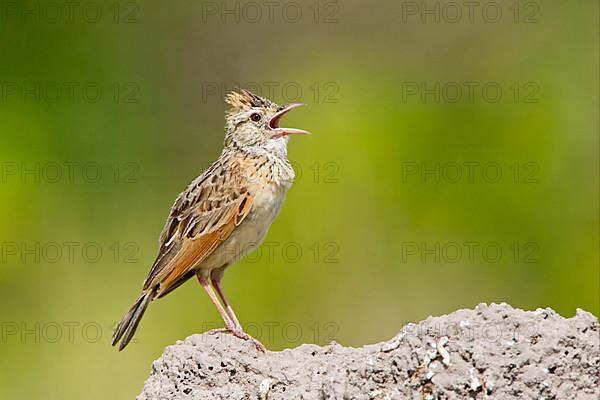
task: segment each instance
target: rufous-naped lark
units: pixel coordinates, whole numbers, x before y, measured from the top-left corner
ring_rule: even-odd
[[[308,134],[304,130],[279,127],[280,120],[287,112],[303,104],[297,103],[280,106],[269,100],[245,90],[238,90],[228,94],[225,101],[231,106],[226,115],[226,128],[223,151],[217,160],[188,186],[175,200],[160,237],[158,255],[143,285],[142,292],[115,329],[112,344],[119,344],[119,350],[125,348],[132,338],[149,303],[166,295],[195,275],[223,318],[226,331],[236,336],[253,342],[258,349],[265,351],[265,346],[245,332],[223,292],[221,282],[225,269],[261,244],[270,226],[280,210],[294,178],[294,172],[287,157],[287,147],[289,134]]]

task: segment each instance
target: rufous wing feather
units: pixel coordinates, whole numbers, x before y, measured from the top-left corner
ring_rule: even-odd
[[[169,290],[171,286],[177,283],[181,277],[187,276],[190,270],[203,261],[215,251],[218,251],[219,246],[231,235],[236,226],[238,226],[248,214],[252,205],[253,198],[248,192],[239,199],[239,203],[231,211],[231,212],[223,216],[226,221],[217,221],[218,229],[190,238],[184,238],[176,254],[165,268],[168,272],[160,281],[157,296]]]

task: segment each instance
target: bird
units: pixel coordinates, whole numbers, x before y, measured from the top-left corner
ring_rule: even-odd
[[[226,268],[254,250],[263,242],[272,223],[280,211],[286,195],[294,180],[295,174],[287,155],[287,148],[290,135],[310,133],[300,129],[280,127],[280,122],[283,116],[304,103],[292,103],[281,106],[270,100],[243,89],[234,89],[225,96],[225,102],[230,106],[225,116],[225,131],[223,149],[218,159],[190,184],[175,200],[160,236],[158,254],[143,284],[141,293],[113,331],[112,344],[122,351],[132,339],[145,312],[150,303],[170,293],[189,279],[195,276],[216,307],[226,326],[213,332],[227,332],[236,337],[252,342],[259,351],[266,352],[264,345],[245,332],[224,293],[221,282]]]

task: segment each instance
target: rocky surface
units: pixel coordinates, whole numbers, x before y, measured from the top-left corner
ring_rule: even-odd
[[[600,358],[599,342],[600,328],[597,318],[585,311],[577,310],[576,317],[565,319],[549,308],[526,312],[504,304],[481,305],[472,310],[463,309],[441,317],[430,317],[418,324],[409,324],[395,337],[388,341],[359,348],[349,348],[333,343],[324,347],[308,344],[292,349],[264,354],[258,352],[252,344],[226,335],[194,335],[167,348],[161,358],[153,362],[152,371],[138,399],[356,399],[600,399],[599,384]]]

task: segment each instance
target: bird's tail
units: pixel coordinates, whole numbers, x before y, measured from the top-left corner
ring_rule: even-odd
[[[120,340],[119,351],[123,350],[131,340],[146,309],[154,297],[155,293],[155,289],[151,289],[147,290],[144,290],[119,323],[113,333],[112,340],[112,345],[115,346]]]

